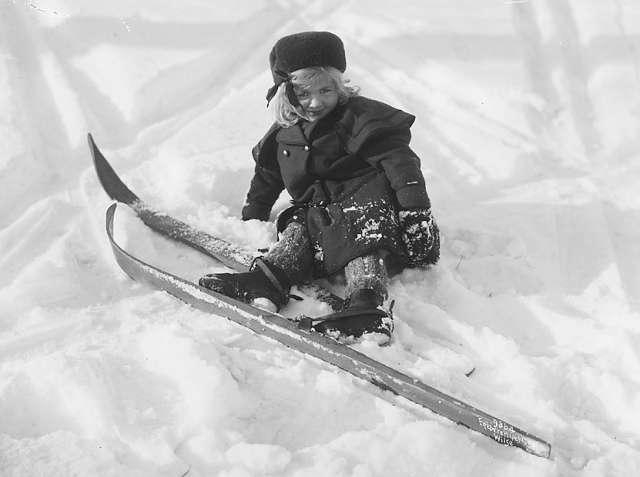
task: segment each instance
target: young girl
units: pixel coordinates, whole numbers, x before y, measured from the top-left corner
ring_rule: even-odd
[[[279,241],[245,273],[223,273],[206,275],[199,281],[202,286],[249,303],[267,298],[277,310],[287,303],[291,285],[344,272],[346,283],[345,308],[313,326],[318,331],[358,337],[365,333],[382,333],[390,338],[393,327],[391,312],[385,306],[389,276],[405,267],[425,267],[439,259],[439,232],[432,215],[419,160],[409,146],[413,116],[383,103],[357,95],[357,89],[346,85],[342,75],[347,67],[343,42],[330,32],[303,32],[281,38],[272,49],[269,60],[274,82],[267,95],[268,105],[272,100],[276,122],[254,148],[255,171],[242,212],[242,220],[268,220],[273,204],[285,187],[292,198],[292,206],[278,216]]]

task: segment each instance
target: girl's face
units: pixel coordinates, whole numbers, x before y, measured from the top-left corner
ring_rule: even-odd
[[[337,106],[339,99],[338,92],[333,81],[329,75],[324,73],[319,75],[312,81],[310,85],[304,87],[294,84],[294,91],[306,118],[311,122],[317,121],[331,112]]]

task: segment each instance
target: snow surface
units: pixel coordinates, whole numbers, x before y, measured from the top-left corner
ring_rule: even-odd
[[[303,476],[640,476],[640,53],[640,3],[633,0],[413,0],[390,6],[389,1],[159,1],[3,0],[0,4],[0,446],[0,475],[237,476],[264,475]],[[85,139],[89,130],[131,188],[146,202],[196,226],[248,247],[265,247],[273,240],[273,224],[240,222],[238,215],[253,167],[249,151],[271,122],[263,99],[271,78],[266,66],[270,45],[283,34],[310,29],[331,29],[346,41],[350,78],[364,93],[417,115],[412,144],[421,158],[443,239],[442,261],[430,271],[407,271],[393,281],[397,329],[395,344],[383,349],[365,341],[358,349],[552,442],[553,460],[545,460],[499,444],[429,413],[399,405],[347,375],[259,337],[227,320],[195,311],[171,297],[130,281],[118,268],[107,245],[103,221],[108,201],[95,177]],[[222,267],[213,261],[153,234],[123,209],[116,216],[117,240],[139,257],[191,280]],[[285,312],[320,311],[323,305],[293,303]],[[458,364],[466,358],[478,367],[470,379],[463,376]]]

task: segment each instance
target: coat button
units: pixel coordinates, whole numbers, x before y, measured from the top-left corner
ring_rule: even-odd
[[[309,145],[305,145],[304,148],[305,151],[309,151],[310,149]]]
[[[289,156],[290,152],[289,154],[289,150],[285,149],[283,151],[283,155],[285,156]]]

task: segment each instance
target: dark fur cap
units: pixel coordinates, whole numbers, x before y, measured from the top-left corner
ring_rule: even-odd
[[[270,66],[274,81],[274,86],[269,91],[267,97],[268,101],[272,98],[279,85],[287,80],[290,73],[300,69],[315,66],[332,66],[342,72],[346,71],[346,62],[344,46],[340,38],[335,34],[324,31],[309,31],[286,36],[277,41],[269,55]]]

